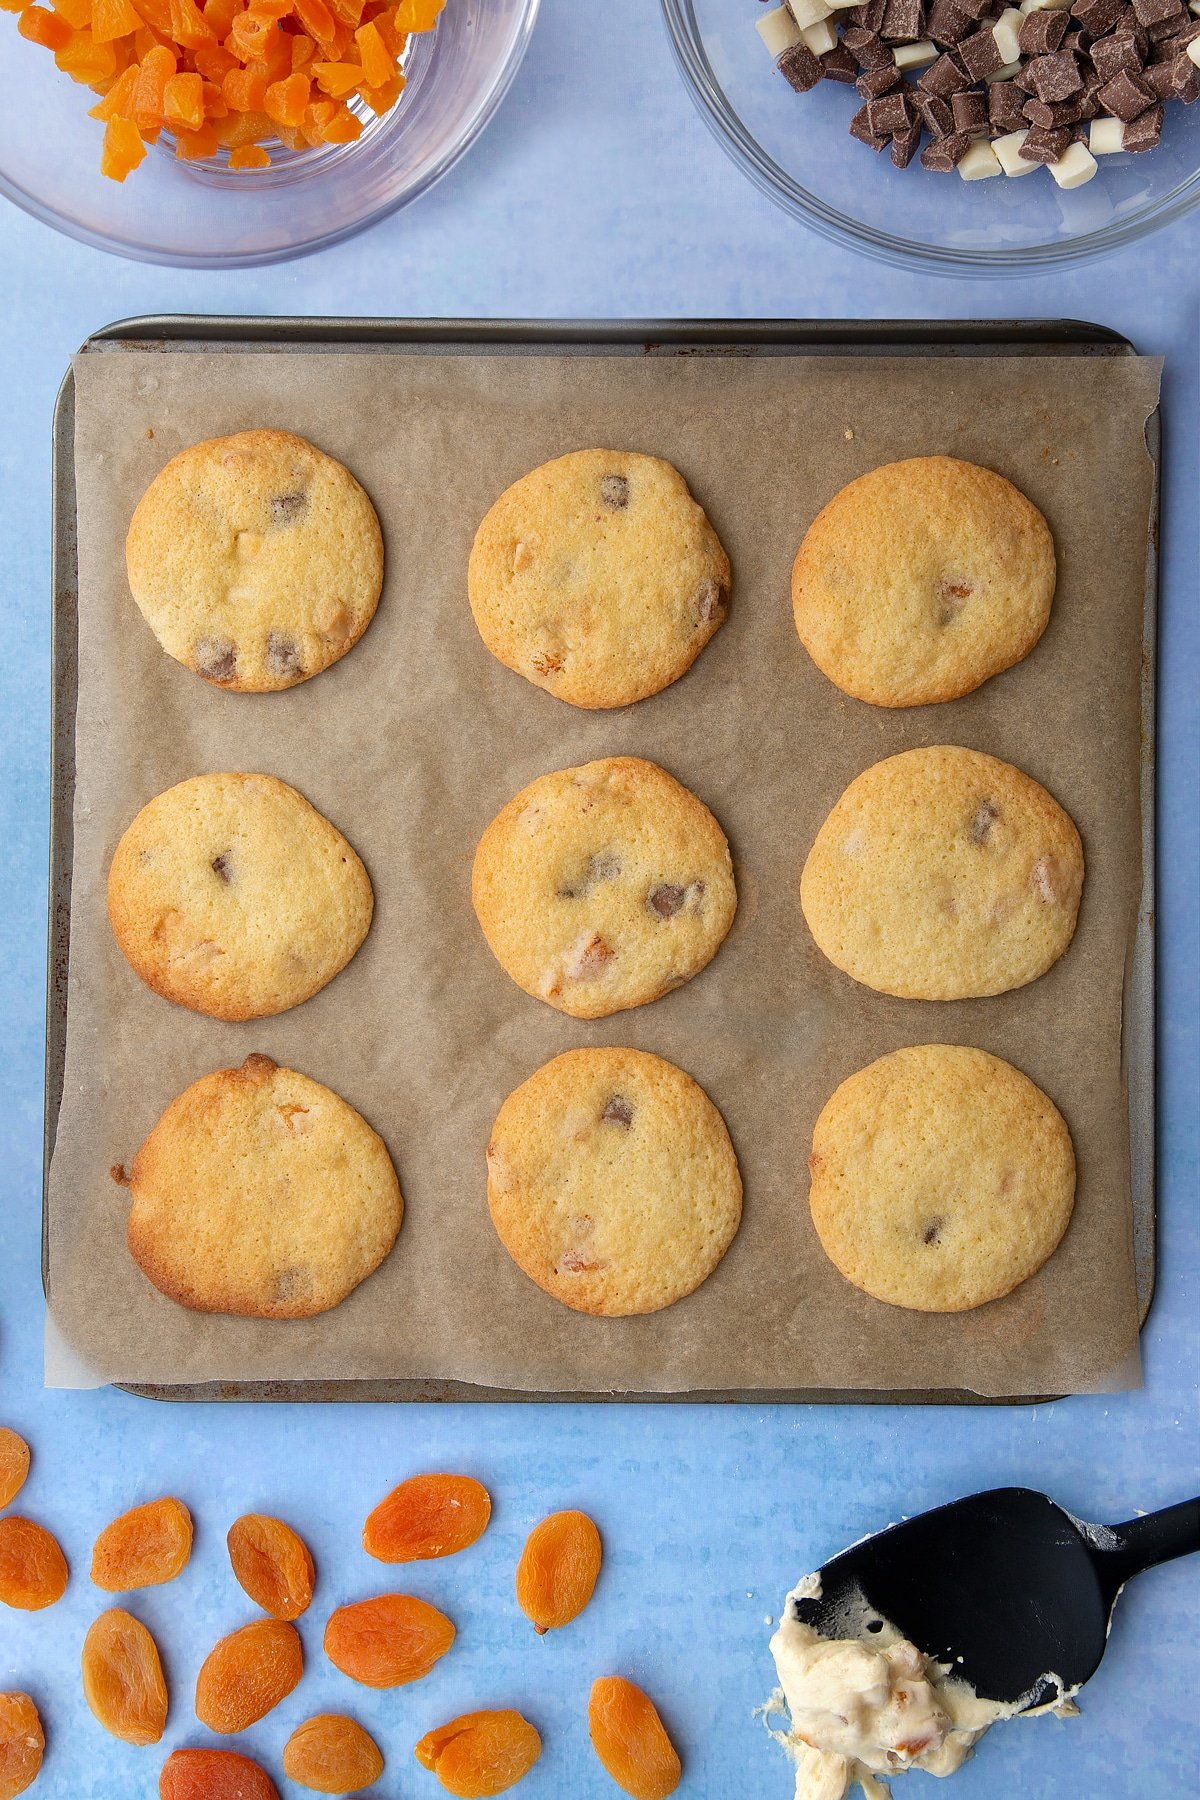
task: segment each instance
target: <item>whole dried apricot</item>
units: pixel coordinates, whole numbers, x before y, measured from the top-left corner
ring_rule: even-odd
[[[531,1531],[518,1564],[516,1576],[516,1597],[523,1612],[529,1617],[539,1635],[569,1623],[585,1608],[593,1593],[601,1565],[602,1550],[599,1532],[592,1519],[580,1511],[568,1510],[551,1514]]]
[[[324,1650],[336,1667],[361,1684],[382,1689],[406,1684],[424,1677],[452,1645],[456,1629],[450,1620],[433,1606],[413,1596],[393,1593],[381,1595],[337,1608],[328,1621],[324,1636]]]
[[[114,1519],[98,1536],[92,1552],[91,1577],[94,1584],[108,1592],[120,1592],[165,1583],[177,1577],[190,1560],[193,1535],[192,1518],[186,1506],[176,1498],[166,1497],[133,1508]]]
[[[681,1763],[652,1701],[642,1690],[622,1677],[599,1678],[593,1683],[589,1703],[589,1733],[597,1756],[611,1778],[634,1800],[663,1800],[677,1788],[681,1775]]]
[[[457,1553],[474,1543],[488,1526],[492,1506],[487,1490],[474,1478],[449,1474],[422,1474],[403,1481],[368,1515],[363,1532],[363,1546],[367,1553],[383,1562],[396,1563],[439,1558]]]
[[[59,1601],[69,1580],[67,1564],[57,1541],[45,1528],[25,1518],[13,1515],[0,1520],[0,1602],[21,1610],[39,1610]]]
[[[30,1452],[28,1444],[17,1432],[7,1427],[0,1427],[0,1509],[9,1506],[25,1482],[30,1466]]]
[[[228,1735],[242,1731],[265,1716],[297,1686],[303,1671],[302,1644],[293,1624],[264,1618],[257,1620],[222,1638],[207,1657],[197,1677],[195,1703],[196,1717],[213,1731]]]
[[[168,1706],[167,1688],[157,1647],[148,1629],[128,1612],[114,1607],[99,1616],[88,1630],[82,1652],[83,1689],[89,1707],[103,1728],[126,1743],[142,1746],[159,1741],[165,1728]]]
[[[163,1766],[159,1780],[159,1800],[280,1800],[276,1785],[258,1764],[237,1752],[204,1748],[183,1748],[173,1751]]]
[[[36,1706],[30,1696],[22,1692],[0,1692],[0,1800],[13,1800],[31,1786],[41,1768],[45,1743],[43,1730]]]
[[[461,1800],[481,1800],[502,1793],[520,1781],[534,1765],[541,1754],[541,1739],[535,1727],[514,1709],[467,1713],[426,1734],[415,1747],[415,1756],[424,1767],[435,1772],[443,1788]]]
[[[284,1748],[282,1758],[284,1772],[290,1780],[317,1792],[340,1795],[358,1792],[379,1778],[384,1766],[383,1757],[374,1741],[362,1726],[343,1714],[321,1714],[307,1720],[294,1731]]]
[[[291,1621],[301,1615],[311,1602],[314,1583],[313,1559],[302,1539],[285,1522],[266,1515],[246,1514],[235,1521],[227,1536],[228,1552],[235,1577],[249,1597],[273,1618]]]

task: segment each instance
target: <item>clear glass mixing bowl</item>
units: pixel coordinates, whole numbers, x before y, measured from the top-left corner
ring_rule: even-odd
[[[380,120],[363,111],[366,128],[355,143],[292,155],[282,154],[269,169],[233,173],[221,165],[178,162],[164,142],[152,148],[122,185],[99,175],[102,125],[86,116],[95,96],[58,71],[50,52],[17,36],[15,17],[0,14],[0,59],[11,100],[0,112],[0,193],[43,221],[86,243],[138,260],[183,266],[231,267],[279,261],[340,241],[411,201],[437,181],[473,143],[500,104],[520,64],[535,22],[540,0],[449,0],[434,32],[416,35],[405,65],[407,84],[397,105]]]
[[[676,58],[701,114],[729,155],[762,190],[820,234],[888,262],[966,276],[1036,272],[1105,254],[1178,218],[1200,202],[1200,106],[1168,105],[1162,145],[1151,154],[1102,156],[1097,176],[1078,189],[1061,191],[1043,170],[1022,181],[1003,177],[970,183],[913,165],[901,171],[848,135],[849,119],[859,103],[852,89],[825,80],[807,94],[797,95],[774,69],[755,28],[759,0],[661,0]]]

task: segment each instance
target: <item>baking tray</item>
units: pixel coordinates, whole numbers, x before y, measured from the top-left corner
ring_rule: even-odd
[[[592,322],[265,318],[160,314],[116,322],[89,336],[80,353],[124,346],[175,355],[190,348],[304,350],[483,353],[503,347],[506,351],[657,356],[902,355],[972,358],[993,355],[1120,357],[1137,354],[1130,341],[1106,327],[1073,321],[596,321]],[[74,381],[68,370],[57,399],[53,425],[53,494],[52,743],[42,1239],[43,1288],[49,1293],[47,1181],[63,1091],[68,993],[77,681],[78,577],[74,461]],[[1145,1323],[1155,1284],[1155,673],[1161,416],[1157,410],[1147,423],[1147,446],[1155,469],[1147,552],[1141,676],[1140,794],[1142,833],[1142,884],[1135,941],[1124,979],[1121,1056],[1128,1098],[1136,1287],[1140,1322]],[[201,1401],[599,1401],[605,1394],[517,1391],[435,1379],[126,1385],[125,1391],[147,1398]],[[771,1391],[693,1391],[612,1396],[628,1401],[1006,1405],[1043,1403],[1059,1396],[982,1396],[963,1390],[805,1390],[790,1394]]]

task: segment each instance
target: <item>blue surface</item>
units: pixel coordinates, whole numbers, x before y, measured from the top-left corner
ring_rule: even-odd
[[[772,1685],[765,1624],[793,1577],[867,1529],[981,1486],[1017,1481],[1045,1488],[1078,1513],[1111,1521],[1194,1492],[1198,1437],[1197,1026],[1197,343],[1198,223],[1070,277],[990,285],[908,277],[838,252],[803,232],[740,179],[705,133],[678,82],[652,0],[547,0],[532,51],[504,110],[477,151],[422,203],[347,246],[300,264],[230,276],[141,269],[84,250],[7,209],[0,218],[0,478],[5,772],[0,863],[0,1416],[31,1439],[37,1463],[20,1506],[58,1531],[75,1573],[65,1601],[44,1614],[0,1616],[0,1687],[28,1686],[43,1709],[50,1745],[39,1793],[88,1800],[154,1793],[160,1752],[120,1746],[90,1718],[79,1691],[78,1647],[100,1600],[86,1579],[90,1541],[113,1512],[165,1491],[180,1493],[197,1515],[197,1555],[179,1582],[133,1601],[159,1635],[175,1696],[165,1746],[203,1740],[190,1709],[193,1674],[214,1638],[252,1615],[227,1569],[223,1533],[240,1510],[278,1510],[310,1538],[321,1572],[318,1601],[301,1627],[311,1664],[301,1688],[248,1737],[273,1773],[291,1727],[317,1709],[349,1709],[375,1731],[388,1759],[379,1797],[442,1792],[410,1759],[417,1735],[469,1705],[521,1704],[544,1730],[545,1756],[520,1793],[583,1800],[617,1793],[592,1759],[582,1718],[592,1676],[621,1669],[655,1694],[685,1756],[684,1795],[723,1800],[789,1795],[786,1764],[751,1713]],[[474,315],[1075,316],[1105,322],[1167,358],[1161,712],[1161,1152],[1159,1292],[1145,1337],[1145,1390],[1034,1409],[722,1408],[195,1408],[158,1406],[113,1393],[43,1393],[39,1238],[44,890],[47,828],[50,412],[68,356],[91,329],[118,316],[163,310]],[[1123,1599],[1109,1657],[1083,1697],[1083,1717],[997,1730],[955,1783],[962,1800],[1014,1795],[1150,1800],[1196,1792],[1197,1561],[1149,1573]],[[365,1510],[408,1471],[442,1466],[477,1472],[496,1496],[494,1526],[464,1557],[396,1574],[456,1618],[460,1641],[429,1682],[383,1695],[351,1686],[320,1655],[320,1626],[331,1604],[392,1585],[356,1546]],[[595,1604],[572,1629],[538,1642],[512,1602],[512,1568],[525,1531],[546,1509],[583,1505],[602,1525],[608,1558]],[[931,1792],[917,1775],[898,1794]]]

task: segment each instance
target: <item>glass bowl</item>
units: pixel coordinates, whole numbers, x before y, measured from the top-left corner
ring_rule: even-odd
[[[122,185],[99,175],[102,125],[86,115],[96,96],[58,71],[50,52],[19,37],[14,16],[0,14],[0,50],[11,93],[21,95],[21,104],[0,108],[0,193],[36,217],[81,241],[132,259],[181,266],[237,267],[283,260],[342,240],[414,199],[440,178],[472,144],[497,109],[517,71],[535,23],[539,0],[449,0],[434,31],[414,36],[405,64],[406,86],[397,104],[379,120],[363,109],[364,132],[350,144],[291,154],[280,151],[268,170],[229,171],[222,159],[193,164],[175,159],[165,136]]]
[[[757,0],[661,0],[678,64],[703,118],[730,156],[764,192],[823,236],[888,262],[965,276],[1027,273],[1051,269],[1110,252],[1178,218],[1200,202],[1200,105],[1168,104],[1162,143],[1154,153],[1104,155],[1095,178],[1075,190],[1060,190],[1044,170],[1020,181],[1001,176],[972,183],[924,170],[917,161],[902,171],[848,135],[849,119],[860,102],[849,87],[826,80],[805,95],[797,94],[775,69],[754,25],[762,12]]]

